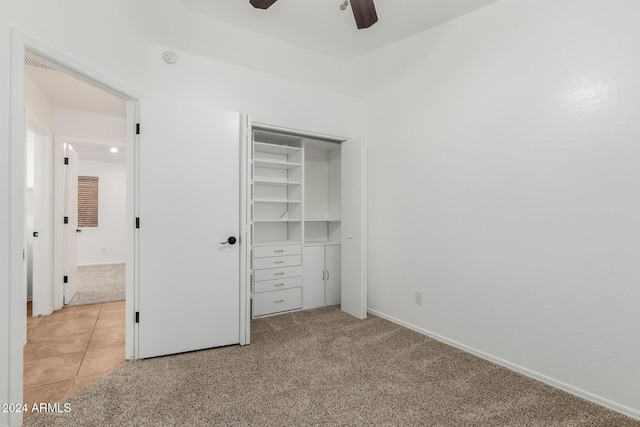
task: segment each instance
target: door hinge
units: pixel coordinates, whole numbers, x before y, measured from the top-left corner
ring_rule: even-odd
[[[140,218],[138,217],[136,217],[135,224],[135,228],[138,229],[140,228]]]
[[[70,158],[66,157],[64,159],[64,164],[67,165],[69,164],[69,159]]]
[[[135,128],[136,135],[139,135],[140,133],[140,123],[136,123],[136,130]]]
[[[64,276],[63,277],[63,283],[68,283],[68,276],[66,275]]]
[[[68,224],[69,222],[69,217],[67,216],[66,215],[63,219],[64,224]]]
[[[139,323],[139,313],[137,310],[135,313],[135,323]]]

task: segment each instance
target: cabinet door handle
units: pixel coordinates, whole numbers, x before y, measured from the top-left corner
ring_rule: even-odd
[[[280,264],[284,263],[284,261],[274,261],[274,264]]]
[[[274,287],[281,287],[285,285],[285,283],[277,283],[279,284],[274,284]]]
[[[282,272],[278,272],[280,273],[274,273],[274,275],[283,275],[286,273]]]
[[[280,299],[282,300],[272,301],[276,304],[278,304],[284,302],[284,299]]]
[[[284,250],[274,250],[274,253],[280,253],[284,252]]]
[[[324,282],[325,278],[325,271],[323,271],[322,274],[322,279]]]
[[[329,272],[327,269],[326,276],[326,280],[329,280]]]

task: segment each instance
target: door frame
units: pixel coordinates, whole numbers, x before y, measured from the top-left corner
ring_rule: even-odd
[[[239,305],[240,322],[239,341],[240,345],[250,345],[251,306],[251,281],[247,274],[248,269],[251,263],[250,227],[249,223],[251,216],[249,211],[250,207],[247,203],[248,194],[250,194],[251,181],[248,177],[248,174],[251,169],[251,158],[250,151],[252,136],[252,124],[250,115],[246,114],[241,114],[240,119],[241,126],[240,133],[240,169],[239,210],[240,214],[239,223],[239,242],[240,246],[239,275],[240,298]]]
[[[15,28],[11,28],[11,56],[10,60],[11,78],[9,134],[10,138],[9,148],[10,152],[9,172],[10,182],[9,286],[8,290],[9,302],[9,347],[7,364],[8,402],[23,402],[23,345],[26,340],[26,262],[25,257],[26,243],[25,198],[25,146],[26,128],[25,99],[25,70],[24,59],[26,53],[32,53],[67,73],[108,91],[127,100],[127,152],[127,177],[135,178],[137,170],[137,150],[138,138],[133,128],[138,118],[140,93],[125,86],[96,69],[89,67]],[[130,249],[126,261],[132,268],[127,269],[126,284],[126,358],[134,358],[134,344],[135,332],[133,318],[135,279],[137,245],[134,231],[128,235],[127,245]],[[136,203],[136,179],[127,179],[127,228],[134,230],[134,219]],[[22,425],[22,412],[8,414],[9,425]]]

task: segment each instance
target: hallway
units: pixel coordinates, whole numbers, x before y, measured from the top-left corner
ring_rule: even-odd
[[[88,384],[95,381],[125,364],[125,301],[71,307],[67,306],[46,317],[31,317],[31,304],[28,304],[27,333],[28,341],[24,348],[24,401],[30,409],[33,403],[55,403]],[[25,419],[29,417],[31,413],[24,413]]]

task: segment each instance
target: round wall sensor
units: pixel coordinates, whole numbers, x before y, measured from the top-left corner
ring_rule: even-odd
[[[170,64],[174,64],[177,60],[177,53],[171,50],[168,50],[163,53],[163,57],[164,61]]]

